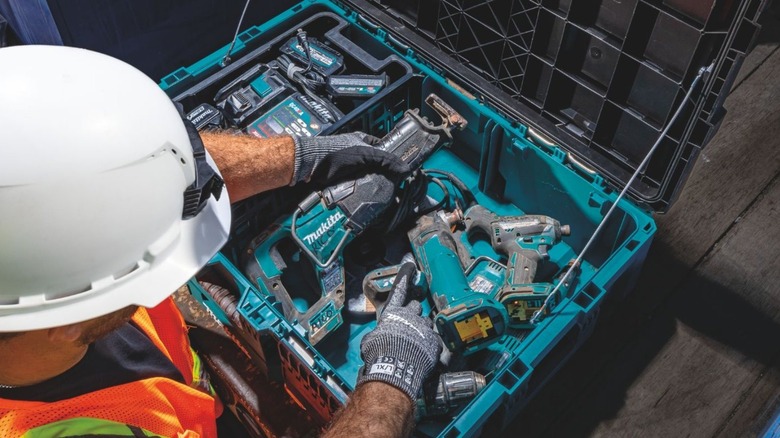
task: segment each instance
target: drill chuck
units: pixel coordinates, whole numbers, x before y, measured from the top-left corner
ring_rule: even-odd
[[[431,385],[426,386],[423,392],[423,397],[418,400],[418,415],[422,417],[427,417],[446,414],[467,404],[485,387],[486,381],[484,375],[471,371],[442,373],[437,380],[435,387]]]
[[[472,399],[485,385],[485,380],[484,376],[472,371],[464,371],[460,372],[453,372],[440,375],[435,396],[435,406],[445,406],[450,409]]]

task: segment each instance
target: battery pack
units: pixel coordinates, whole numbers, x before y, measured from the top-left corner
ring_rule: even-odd
[[[333,49],[326,46],[314,38],[309,38],[308,42],[312,68],[325,76],[329,76],[340,71],[344,64],[344,59],[342,55]],[[308,65],[309,60],[303,48],[296,37],[292,37],[284,43],[279,51],[292,57],[304,66]]]
[[[367,98],[375,95],[387,85],[387,75],[383,73],[380,75],[334,75],[327,77],[326,88],[327,92],[333,97],[348,97]]]
[[[216,104],[236,126],[243,127],[247,121],[252,120],[272,108],[287,96],[291,95],[294,91],[288,81],[283,78],[280,74],[266,66],[252,69],[223,88],[217,93]]]

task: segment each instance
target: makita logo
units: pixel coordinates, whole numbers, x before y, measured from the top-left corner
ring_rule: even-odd
[[[312,244],[324,234],[330,230],[333,226],[337,224],[339,220],[345,217],[344,214],[338,211],[327,218],[314,232],[309,234],[304,237],[305,242],[310,245]]]
[[[328,121],[334,120],[334,119],[331,113],[328,109],[318,102],[304,95],[302,95],[298,98],[305,104],[313,111],[322,119],[327,122]]]
[[[205,118],[209,117],[214,114],[214,110],[206,107],[205,105],[201,105],[186,116],[186,118],[196,126],[202,122]]]

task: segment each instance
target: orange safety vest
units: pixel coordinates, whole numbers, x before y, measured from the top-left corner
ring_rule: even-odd
[[[138,436],[140,432],[167,437],[205,438],[216,437],[216,418],[221,412],[221,405],[208,390],[208,382],[201,378],[200,360],[190,346],[185,323],[172,298],[168,298],[153,309],[140,308],[131,319],[173,363],[185,378],[186,385],[167,378],[155,377],[103,389],[58,402],[19,401],[0,398],[0,437],[18,437],[98,435],[102,434]],[[125,434],[116,434],[117,425],[124,426]]]

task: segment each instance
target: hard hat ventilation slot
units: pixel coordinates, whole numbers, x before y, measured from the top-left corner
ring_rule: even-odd
[[[187,163],[184,157],[179,155],[177,149],[172,147],[170,150],[171,151],[173,155],[178,156],[180,159],[181,164],[186,166]]]
[[[139,265],[137,262],[130,266],[130,267],[120,270],[113,274],[113,278],[117,280],[118,280],[134,272],[139,269]]]
[[[7,305],[16,305],[20,304],[20,301],[18,297],[14,298],[0,299],[0,306]]]
[[[77,288],[72,289],[67,291],[62,291],[47,293],[44,295],[46,300],[51,301],[60,299],[88,292],[92,289],[92,285],[90,284],[83,287]]]

